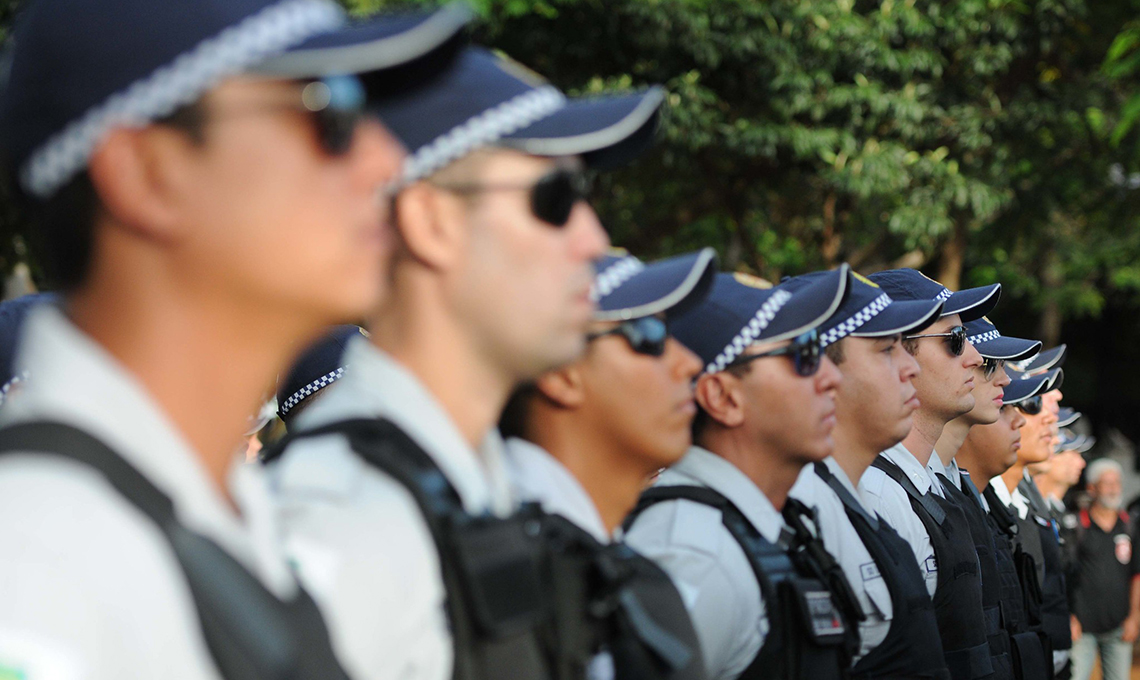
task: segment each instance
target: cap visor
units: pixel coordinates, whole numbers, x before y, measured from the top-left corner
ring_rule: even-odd
[[[996,305],[1000,296],[1001,284],[992,284],[988,286],[968,289],[956,292],[946,299],[942,312],[943,316],[958,314],[963,323],[978,319],[990,312]]]
[[[788,300],[775,315],[770,323],[757,340],[765,342],[787,339],[819,326],[832,316],[842,303],[847,290],[849,267],[846,263],[831,271],[825,276],[794,292]]]
[[[1001,336],[992,340],[978,343],[973,345],[984,358],[991,359],[1014,361],[1021,361],[1033,357],[1039,352],[1042,345],[1041,341],[1036,341],[1012,337]]]
[[[1015,404],[1048,391],[1051,380],[1050,376],[1044,374],[1020,379],[1013,379],[1009,385],[1005,386],[1003,396],[1003,404]]]
[[[461,38],[462,30],[472,17],[471,10],[461,3],[454,3],[433,13],[382,17],[315,36],[257,65],[252,72],[282,78],[311,78],[340,74],[364,74],[410,66],[422,60],[429,60],[431,70],[440,70],[450,62],[463,42]]]
[[[1037,372],[1059,367],[1062,365],[1066,356],[1067,344],[1061,344],[1057,346],[1041,352],[1025,367],[1025,371],[1030,373]]]
[[[1062,428],[1067,427],[1079,420],[1082,414],[1074,409],[1067,407],[1061,407],[1059,411],[1058,420],[1056,424],[1058,428]]]
[[[716,254],[714,249],[706,248],[700,251],[649,264],[632,276],[613,291],[599,300],[599,309],[593,314],[596,321],[614,321],[644,317],[660,313],[677,314],[698,304],[708,293],[716,273]]]
[[[583,155],[589,166],[602,169],[613,167],[629,162],[643,151],[651,142],[656,129],[658,114],[664,98],[664,90],[657,86],[639,93],[572,99],[560,110],[524,128],[503,137],[498,144],[534,155],[545,156],[570,156]]]
[[[939,318],[944,304],[940,301],[901,300],[892,302],[884,310],[870,319],[850,335],[857,337],[880,337],[917,332],[931,324]]]

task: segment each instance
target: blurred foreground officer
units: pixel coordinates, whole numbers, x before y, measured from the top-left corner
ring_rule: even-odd
[[[1003,607],[1010,608],[1009,598],[1021,598],[1020,588],[1012,588],[1012,582],[1006,584],[1003,603],[1003,573],[1008,582],[1015,574],[1014,564],[999,559],[993,528],[987,517],[982,497],[968,478],[968,473],[961,471],[955,458],[971,428],[998,422],[1005,389],[1011,381],[1005,369],[1006,361],[1023,360],[1036,355],[1041,347],[1041,342],[1002,335],[987,317],[966,323],[967,341],[982,355],[983,363],[975,368],[973,393],[974,408],[946,424],[927,467],[934,476],[934,488],[963,511],[974,541],[981,575],[983,610],[994,670],[994,680],[1017,677],[1027,679],[1045,680],[1044,652],[1035,636],[1026,636],[1026,641],[1038,644],[1027,654],[1014,648],[1008,617],[1003,622]]]
[[[839,560],[867,618],[859,625],[861,645],[850,678],[949,678],[932,604],[912,551],[890,526],[871,514],[857,497],[856,484],[880,452],[900,442],[909,431],[917,400],[912,382],[919,370],[915,359],[902,348],[901,335],[920,331],[939,317],[942,301],[893,301],[877,285],[852,272],[847,301],[819,330],[826,354],[844,375],[836,394],[835,450],[832,456],[805,469],[789,494],[814,510],[825,547]],[[824,274],[818,272],[784,282],[781,286],[806,285]]]
[[[1074,639],[1073,658],[1073,680],[1088,680],[1098,653],[1105,680],[1125,680],[1130,677],[1133,644],[1140,633],[1140,557],[1134,549],[1136,533],[1128,516],[1122,509],[1122,467],[1114,461],[1102,458],[1089,465],[1087,477],[1091,506],[1079,514],[1071,592]]]
[[[669,335],[668,324],[675,314],[701,301],[716,275],[714,250],[707,250],[647,265],[628,255],[609,255],[601,261],[594,288],[599,302],[583,359],[543,376],[516,392],[502,418],[510,476],[520,499],[539,502],[548,514],[549,536],[563,546],[553,558],[567,567],[559,569],[561,588],[571,588],[575,575],[589,579],[580,586],[591,602],[590,629],[566,628],[560,635],[594,635],[605,653],[589,676],[625,678],[705,678],[705,668],[696,634],[680,596],[667,575],[653,563],[613,538],[652,474],[676,462],[690,448],[690,427],[695,410],[691,383],[701,369],[700,359]]]
[[[346,374],[296,420],[292,442],[271,470],[282,508],[289,553],[329,620],[333,639],[349,670],[360,678],[544,678],[579,651],[547,646],[542,618],[554,587],[539,578],[543,557],[537,517],[517,512],[495,424],[514,386],[580,356],[595,306],[590,296],[594,260],[603,255],[609,240],[584,197],[583,165],[632,159],[652,138],[661,91],[571,101],[522,67],[472,48],[445,78],[419,98],[393,102],[380,111],[412,152],[404,171],[409,185],[395,199],[398,245],[391,278],[392,298],[367,320],[371,337],[350,342],[344,356]]]
[[[875,273],[870,278],[896,300],[944,300],[941,317],[921,333],[904,336],[904,347],[917,361],[921,370],[913,380],[919,402],[910,432],[901,443],[883,452],[860,480],[859,489],[866,503],[910,543],[926,579],[928,589],[933,599],[947,665],[954,680],[976,680],[994,674],[983,615],[981,579],[975,545],[967,528],[967,520],[961,508],[945,498],[927,467],[946,424],[974,408],[975,369],[983,362],[977,351],[967,342],[964,323],[981,317],[995,305],[1001,288],[998,284],[954,293],[913,269],[901,269]]]
[[[7,408],[0,448],[0,669],[21,678],[343,678],[319,612],[294,580],[277,544],[278,534],[260,469],[235,463],[234,453],[269,384],[296,345],[312,340],[323,326],[367,312],[380,299],[386,228],[375,197],[394,178],[404,152],[377,121],[364,117],[365,98],[392,92],[344,74],[433,60],[467,19],[452,12],[350,28],[336,4],[317,0],[201,0],[194,2],[32,0],[18,18],[0,110],[0,146],[46,248],[45,261],[65,292],[64,307],[33,310],[23,335],[17,367],[35,377]]]
[[[1046,372],[1046,387],[1034,396],[1015,403],[1027,422],[1021,427],[1021,442],[1016,462],[1004,473],[990,482],[992,501],[1003,505],[1012,513],[1019,528],[1018,540],[1023,549],[1033,557],[1042,596],[1041,607],[1042,625],[1051,647],[1055,673],[1062,674],[1068,663],[1071,644],[1070,619],[1062,555],[1058,534],[1058,527],[1053,524],[1049,510],[1039,492],[1028,477],[1028,467],[1045,462],[1052,456],[1056,436],[1057,408],[1063,374],[1059,368]],[[1015,384],[1024,379],[1034,380],[1037,376],[1028,376],[1009,370]]]
[[[1010,636],[1010,647],[1014,669],[1019,678],[1049,678],[1053,669],[1053,657],[1047,636],[1043,632],[1041,610],[1042,596],[1035,561],[1022,547],[1016,518],[989,488],[991,480],[997,478],[1016,462],[1021,442],[1020,429],[1026,420],[1015,405],[1048,389],[1055,373],[1024,380],[1013,380],[1003,389],[1003,402],[994,423],[977,423],[970,428],[955,458],[961,467],[963,486],[984,508],[993,539],[993,554],[999,570],[1002,624]]]
[[[858,603],[839,566],[802,524],[802,505],[786,497],[803,467],[831,454],[835,391],[840,378],[834,364],[821,356],[816,328],[838,308],[846,288],[849,268],[845,265],[794,293],[741,274],[720,274],[708,298],[699,307],[679,317],[672,327],[677,338],[699,355],[705,368],[696,385],[697,415],[693,448],[643,495],[626,536],[631,546],[658,562],[672,576],[692,615],[712,678],[826,679],[844,677],[857,644]]]

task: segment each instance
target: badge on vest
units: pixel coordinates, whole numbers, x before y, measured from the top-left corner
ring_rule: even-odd
[[[938,568],[936,559],[934,555],[930,555],[923,563],[923,567],[926,572],[930,574],[934,574],[938,572]]]
[[[1126,565],[1131,561],[1132,555],[1132,545],[1129,535],[1114,535],[1115,549],[1115,557],[1121,564]]]
[[[863,581],[865,582],[880,578],[881,576],[878,566],[875,562],[870,562],[860,566],[860,573]]]
[[[817,643],[823,645],[840,644],[843,640],[847,629],[828,591],[810,590],[796,583],[802,613],[809,632]]]

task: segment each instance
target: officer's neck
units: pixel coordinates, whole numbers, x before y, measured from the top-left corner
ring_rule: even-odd
[[[82,290],[68,296],[67,313],[77,326],[110,354],[143,389],[190,446],[223,498],[230,500],[227,478],[252,416],[259,411],[281,367],[287,365],[296,348],[314,340],[333,319],[299,319],[294,309],[285,315],[267,305],[229,298],[206,284],[186,285],[170,276],[170,268],[139,261],[129,266],[98,268]]]
[[[477,450],[497,420],[517,379],[506,374],[506,369],[479,350],[484,344],[478,342],[472,329],[468,328],[450,311],[451,307],[440,300],[440,288],[422,280],[423,272],[398,277],[389,299],[368,322],[371,341],[412,373],[439,403],[467,442]]]
[[[1012,493],[1017,487],[1024,477],[1024,470],[1025,464],[1020,458],[1007,470],[1000,475],[1007,489]]]
[[[910,432],[901,443],[923,466],[927,465],[938,441],[942,434],[946,424],[942,417],[932,413],[920,407],[914,414],[912,428]]]
[[[968,436],[960,448],[955,459],[961,467],[969,472],[969,479],[980,492],[984,491],[995,474],[987,470],[985,463],[985,452],[974,447]]]
[[[614,438],[609,431],[582,420],[576,410],[535,406],[532,411],[533,431],[528,433],[528,438],[549,453],[570,471],[590,497],[604,524],[607,534],[611,535],[634,507],[650,476],[659,466],[647,461],[660,460],[661,456],[639,455]]]
[[[791,489],[805,465],[805,460],[788,454],[767,442],[757,440],[755,434],[747,432],[744,427],[730,428],[719,428],[709,427],[703,435],[700,446],[721,457],[735,466],[756,485],[777,510],[782,510]]]
[[[949,467],[962,447],[973,423],[965,420],[966,416],[961,416],[946,424],[941,435],[935,445],[935,452],[945,467]]]
[[[1058,500],[1062,499],[1068,487],[1063,485],[1056,481],[1048,474],[1040,474],[1033,477],[1034,482],[1044,498],[1053,498]]]
[[[865,427],[840,413],[837,424],[832,433],[834,444],[834,450],[833,457],[847,476],[853,485],[857,485],[865,472],[871,465],[878,455],[885,447],[866,441],[865,436],[871,429]]]

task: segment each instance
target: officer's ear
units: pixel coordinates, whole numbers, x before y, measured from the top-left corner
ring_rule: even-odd
[[[577,365],[570,365],[547,373],[539,377],[535,382],[536,388],[548,401],[561,408],[572,409],[580,407],[585,402],[585,393],[581,371]]]
[[[428,267],[444,270],[461,258],[467,236],[462,198],[439,189],[422,180],[405,188],[396,196],[395,227],[407,255]]]
[[[119,128],[109,133],[92,154],[88,166],[89,177],[105,211],[115,224],[146,240],[165,241],[176,238],[185,226],[180,222],[178,204],[186,198],[180,193],[188,181],[181,158],[192,151],[185,136],[158,126],[150,126],[142,129]]]
[[[730,428],[739,427],[744,421],[743,395],[739,389],[739,380],[727,371],[712,373],[705,373],[698,377],[695,388],[695,399],[702,409],[715,421],[723,427]]]

